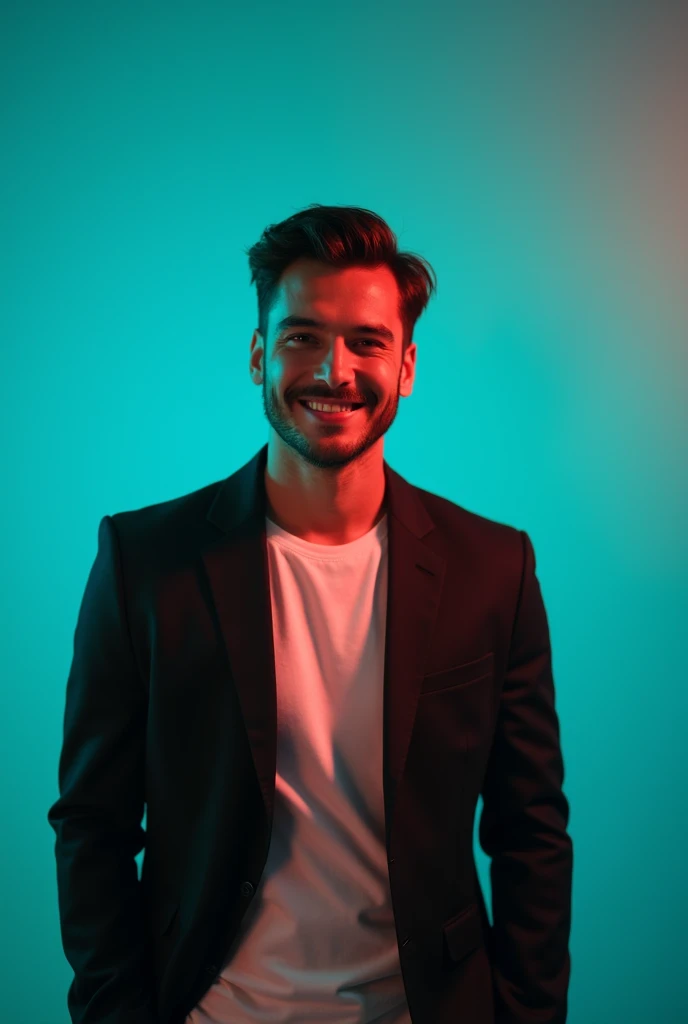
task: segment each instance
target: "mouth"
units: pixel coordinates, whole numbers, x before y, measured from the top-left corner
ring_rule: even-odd
[[[365,403],[359,403],[353,404],[352,408],[347,410],[329,412],[310,408],[307,404],[307,400],[298,400],[299,404],[303,407],[310,416],[322,422],[337,423],[343,423],[347,421],[357,413],[361,409],[365,407]],[[328,403],[318,403],[322,405]]]

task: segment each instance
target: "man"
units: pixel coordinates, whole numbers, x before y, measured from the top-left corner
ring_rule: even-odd
[[[378,1024],[562,1024],[567,1015],[572,859],[547,620],[529,536],[409,484],[383,460],[383,437],[395,419],[399,397],[412,394],[416,354],[412,330],[435,285],[422,258],[398,252],[391,228],[370,210],[313,205],[267,230],[248,254],[260,312],[250,351],[250,379],[262,388],[269,442],[240,470],[187,496],[101,519],[98,551],[81,604],[68,683],[58,799],[47,815],[55,833],[63,948],[75,974],[67,999],[73,1023],[84,1024],[241,1024],[252,1021]],[[472,849],[474,813],[482,793],[479,840],[491,863],[493,924],[488,919]],[[134,858],[146,846],[140,883]]]

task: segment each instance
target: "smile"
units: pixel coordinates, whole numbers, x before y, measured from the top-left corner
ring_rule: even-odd
[[[307,405],[307,400],[299,400],[299,404],[313,417],[321,421],[335,423],[344,422],[356,414],[364,405],[356,405],[352,408],[333,411],[325,411],[321,409],[313,409]],[[316,403],[319,405],[327,405],[327,403]]]

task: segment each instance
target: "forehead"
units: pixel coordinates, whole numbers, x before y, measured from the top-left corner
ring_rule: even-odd
[[[355,322],[369,317],[384,321],[396,335],[401,333],[401,324],[398,311],[399,293],[397,282],[388,266],[335,268],[315,260],[302,258],[290,265],[280,277],[269,319],[275,323],[287,313],[303,313],[316,311],[322,319],[333,320],[355,318]]]

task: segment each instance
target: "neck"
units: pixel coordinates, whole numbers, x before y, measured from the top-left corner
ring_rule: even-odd
[[[370,531],[385,515],[385,481],[381,446],[372,448],[354,462],[337,470],[326,470],[315,467],[297,457],[283,458],[269,446],[264,478],[266,494],[267,513],[270,519],[283,529],[313,543],[330,544],[347,544]]]

